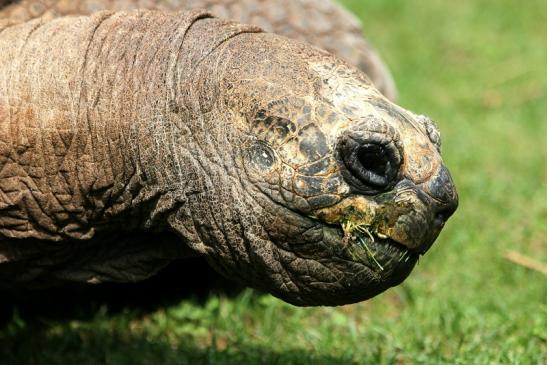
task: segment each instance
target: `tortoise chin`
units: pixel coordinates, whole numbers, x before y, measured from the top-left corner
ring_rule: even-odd
[[[282,252],[280,256],[283,263],[285,279],[279,287],[259,287],[288,302],[299,306],[322,305],[342,305],[359,302],[371,298],[400,283],[408,277],[418,260],[419,254],[392,240],[380,238],[372,233],[365,239],[358,235],[349,238],[342,227],[316,221],[316,225],[301,235],[310,238],[317,232],[317,242],[283,242],[278,244]]]

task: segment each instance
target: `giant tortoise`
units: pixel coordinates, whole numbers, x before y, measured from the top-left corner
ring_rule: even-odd
[[[221,274],[298,305],[337,305],[366,300],[407,278],[420,256],[427,251],[457,206],[457,195],[449,173],[441,158],[439,133],[431,119],[404,109],[383,96],[364,73],[344,60],[301,41],[262,31],[259,27],[215,18],[206,10],[194,10],[177,12],[143,10],[98,12],[91,15],[26,19],[3,18],[0,22],[0,287],[41,287],[69,281],[96,283],[108,281],[131,282],[147,278],[174,259],[202,256]]]

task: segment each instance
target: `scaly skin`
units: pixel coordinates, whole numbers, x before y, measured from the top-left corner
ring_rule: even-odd
[[[410,273],[420,253],[426,252],[457,205],[457,194],[439,154],[440,146],[437,130],[429,120],[398,107],[382,96],[362,73],[324,51],[258,29],[212,18],[202,11],[175,13],[139,11],[126,13],[101,12],[88,17],[37,19],[22,24],[0,23],[0,286],[47,285],[60,281],[133,281],[148,277],[172,259],[202,254],[220,273],[299,305],[338,305],[367,299],[402,281]],[[364,253],[364,247],[348,240],[341,228],[348,221],[365,224],[374,240],[368,243],[382,269],[378,269]]]
[[[395,102],[397,95],[396,87],[390,72],[378,54],[362,37],[362,29],[359,20],[340,6],[330,0],[123,0],[18,0],[0,10],[0,17],[20,21],[25,21],[42,16],[49,18],[64,15],[90,15],[94,12],[102,10],[125,11],[137,9],[156,9],[174,11],[202,8],[210,11],[217,16],[259,26],[266,30],[295,39],[306,41],[330,52],[346,60],[351,64],[359,68],[369,76],[377,88],[388,98]]]

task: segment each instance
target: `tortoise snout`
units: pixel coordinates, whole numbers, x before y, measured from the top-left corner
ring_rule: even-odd
[[[410,223],[401,221],[400,227],[394,226],[396,232],[404,232],[407,239],[399,241],[409,248],[423,254],[430,248],[440,233],[445,223],[453,214],[457,208],[458,204],[458,196],[453,181],[447,168],[442,164],[436,174],[431,177],[428,181],[418,185],[413,185],[420,202],[415,204],[416,209],[407,217]],[[408,183],[401,183],[399,190],[411,192],[413,184]]]
[[[459,200],[457,192],[451,176],[447,168],[443,164],[437,174],[430,179],[425,185],[424,190],[434,201],[434,205],[435,223],[442,226],[456,210],[458,206]]]

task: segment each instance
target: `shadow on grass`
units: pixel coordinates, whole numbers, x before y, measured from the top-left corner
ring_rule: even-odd
[[[228,346],[224,345],[218,346],[215,338],[210,341],[216,345],[201,344],[190,336],[187,340],[179,338],[175,344],[171,342],[168,335],[154,335],[152,339],[145,333],[134,333],[128,328],[114,329],[110,326],[93,326],[93,328],[79,328],[68,325],[56,326],[33,324],[25,324],[20,326],[12,322],[0,335],[0,357],[2,364],[23,364],[27,365],[38,364],[113,364],[120,365],[129,364],[133,365],[146,364],[238,364],[307,364],[348,365],[357,364],[349,357],[337,357],[316,353],[302,349],[276,350],[258,345],[243,343],[235,343]]]
[[[213,270],[204,259],[195,259],[174,261],[156,275],[146,280],[136,283],[107,283],[99,285],[79,284],[72,284],[40,290],[26,290],[22,289],[0,292],[0,330],[12,317],[15,309],[22,319],[50,319],[54,320],[77,319],[88,319],[93,317],[97,311],[103,308],[107,309],[108,314],[114,314],[124,310],[130,310],[141,314],[145,314],[166,306],[175,304],[185,299],[191,299],[196,302],[201,303],[205,302],[209,296],[221,294],[228,297],[232,297],[240,293],[243,287],[236,283],[224,278]]]
[[[2,365],[19,364],[182,364],[353,364],[351,358],[338,358],[301,349],[278,350],[274,345],[254,344],[252,339],[224,339],[214,339],[215,328],[205,329],[205,333],[172,334],[178,330],[177,323],[162,327],[157,324],[150,330],[139,328],[147,316],[184,300],[188,300],[198,306],[204,306],[208,299],[219,294],[230,297],[240,293],[242,287],[219,276],[203,260],[187,261],[175,262],[151,279],[135,284],[72,285],[37,291],[20,291],[0,292],[0,361]]]

